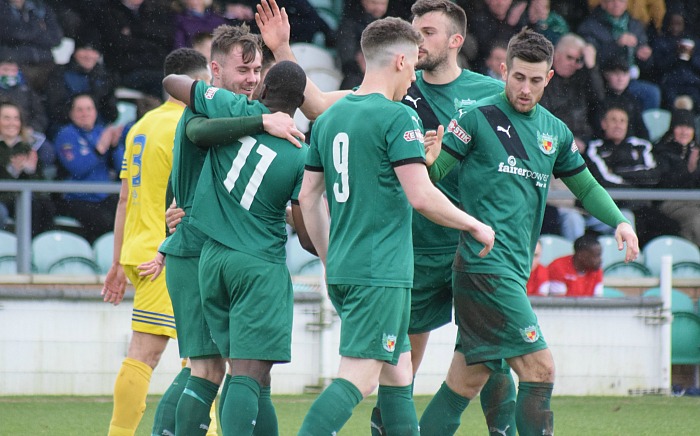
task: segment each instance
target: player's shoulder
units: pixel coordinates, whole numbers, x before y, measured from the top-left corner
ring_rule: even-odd
[[[540,118],[546,120],[547,123],[551,123],[555,128],[563,132],[569,132],[570,134],[570,130],[565,122],[558,118],[542,105],[538,104],[536,110],[540,112]]]
[[[466,69],[463,69],[460,76],[460,80],[466,83],[472,84],[481,88],[486,88],[483,90],[487,90],[491,89],[495,92],[499,92],[503,90],[505,86],[504,82],[483,74]]]

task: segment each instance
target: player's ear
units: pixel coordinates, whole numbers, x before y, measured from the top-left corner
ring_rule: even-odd
[[[398,54],[396,57],[395,61],[396,69],[399,71],[403,70],[403,69],[405,66],[405,54]]]
[[[553,76],[554,74],[554,70],[552,69],[550,69],[547,74],[545,84],[546,87]]]
[[[502,80],[505,81],[507,80],[507,68],[506,63],[501,63],[500,66],[500,71],[502,76]]]
[[[454,33],[456,34],[451,35],[449,41],[449,48],[459,48],[463,45],[464,41],[464,37],[460,34],[458,33]]]
[[[213,60],[211,62],[211,73],[213,78],[218,78],[220,77],[221,67],[217,61]]]

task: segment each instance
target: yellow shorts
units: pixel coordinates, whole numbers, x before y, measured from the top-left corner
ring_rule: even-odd
[[[171,300],[167,291],[164,270],[154,282],[150,277],[139,277],[137,266],[123,265],[125,274],[135,287],[135,294],[132,315],[132,330],[145,333],[176,338],[175,321]]]

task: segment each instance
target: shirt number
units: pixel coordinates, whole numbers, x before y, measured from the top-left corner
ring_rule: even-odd
[[[258,144],[256,140],[249,135],[238,140],[242,145],[235,158],[224,182],[226,189],[231,193],[243,167],[253,148],[257,145],[256,153],[261,156],[250,179],[247,184],[240,201],[241,206],[249,210],[255,196],[270,165],[276,156],[276,152],[269,148],[263,144]]]
[[[333,188],[335,200],[339,203],[343,203],[348,200],[350,193],[348,169],[348,158],[349,138],[346,132],[340,132],[335,137],[333,143],[333,161],[335,169],[340,176],[340,182],[334,183]]]

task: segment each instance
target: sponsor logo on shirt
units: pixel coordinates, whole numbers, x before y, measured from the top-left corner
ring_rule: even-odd
[[[539,338],[539,333],[536,326],[527,326],[529,327],[522,328],[521,327],[520,332],[524,341],[528,343],[532,343],[536,342]]]
[[[457,110],[461,107],[472,105],[472,104],[476,103],[476,100],[470,99],[459,99],[455,98],[454,100],[454,104],[455,110]]]
[[[452,133],[461,141],[465,144],[468,144],[472,139],[470,135],[459,126],[458,122],[453,118],[448,125],[448,132]]]
[[[215,94],[215,93],[220,89],[216,87],[210,87],[205,91],[204,98],[212,100]]]
[[[572,140],[571,151],[573,153],[577,153],[579,152],[578,147],[576,144],[575,139],[573,142]]]
[[[538,131],[537,134],[537,140],[540,150],[546,155],[550,155],[556,152],[557,150],[558,137],[546,133],[542,133]]]
[[[389,352],[394,352],[396,344],[396,339],[397,339],[396,335],[389,335],[385,333],[383,333],[382,341],[382,345],[385,350]]]
[[[415,130],[410,130],[405,132],[403,136],[405,141],[418,141],[423,142],[423,135],[420,129],[413,129]]]
[[[535,180],[535,186],[541,188],[546,188],[550,175],[541,173],[525,168],[517,166],[517,159],[513,156],[509,156],[507,162],[508,163],[500,162],[498,168],[498,172],[512,174],[517,176]]]

